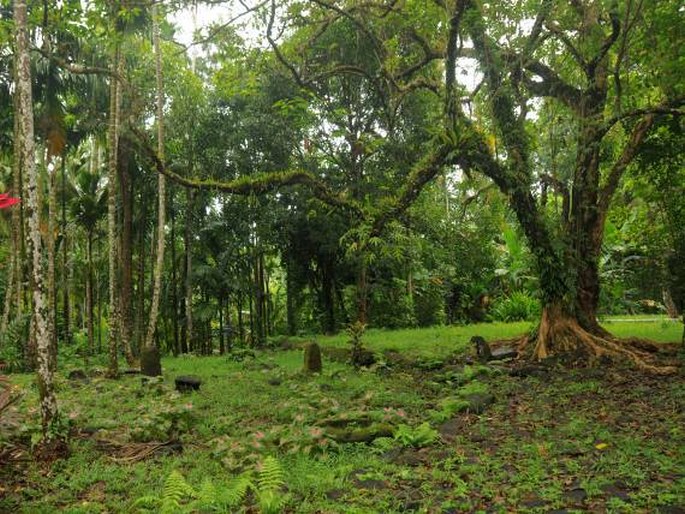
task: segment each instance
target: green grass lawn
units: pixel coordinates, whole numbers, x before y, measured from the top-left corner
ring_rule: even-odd
[[[164,383],[143,386],[139,375],[127,375],[112,381],[96,375],[84,381],[66,379],[69,371],[83,364],[63,359],[56,381],[61,410],[73,425],[72,456],[48,466],[21,459],[37,429],[37,393],[31,374],[11,376],[26,392],[22,402],[2,418],[0,441],[13,445],[16,459],[3,461],[0,473],[0,512],[47,513],[142,512],[143,496],[162,498],[177,470],[195,493],[194,500],[186,487],[171,512],[203,512],[199,503],[211,488],[231,492],[237,476],[248,476],[256,486],[235,506],[205,512],[385,513],[542,512],[565,508],[569,512],[626,512],[649,513],[685,504],[685,443],[683,403],[685,384],[681,375],[654,378],[626,369],[560,371],[537,377],[512,378],[497,366],[465,366],[440,361],[448,356],[468,350],[468,341],[475,333],[490,340],[518,336],[532,327],[526,323],[393,331],[369,330],[364,341],[375,351],[394,349],[411,358],[436,361],[436,367],[356,370],[346,364],[325,360],[321,375],[302,374],[302,350],[261,352],[238,363],[229,356],[164,358]],[[671,341],[680,340],[681,324],[616,323],[606,327],[615,333]],[[393,432],[367,443],[341,443],[330,438],[335,424],[362,431],[374,427],[391,427]],[[267,494],[259,470],[269,455],[280,463],[283,484]],[[203,379],[201,391],[181,394],[172,391],[175,376],[194,373]],[[475,398],[494,400],[484,411],[461,410]],[[345,346],[345,335],[316,338],[322,345]],[[162,504],[148,497],[149,512],[160,512]],[[266,497],[273,497],[271,512]]]

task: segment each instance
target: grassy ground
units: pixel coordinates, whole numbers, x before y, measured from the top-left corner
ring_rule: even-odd
[[[363,372],[326,358],[321,375],[302,374],[302,350],[264,352],[237,362],[231,357],[188,357],[164,359],[164,383],[141,385],[141,376],[127,375],[113,382],[91,372],[86,380],[66,378],[77,362],[62,362],[57,384],[62,411],[73,426],[72,456],[51,465],[38,465],[26,459],[26,448],[37,429],[37,395],[31,375],[13,375],[12,380],[23,388],[26,396],[17,407],[3,417],[0,436],[10,440],[0,472],[0,512],[49,513],[137,512],[136,500],[151,495],[161,499],[176,469],[202,498],[211,484],[218,490],[230,490],[241,472],[259,484],[259,469],[267,456],[275,456],[282,470],[284,486],[273,490],[275,512],[328,513],[453,512],[681,512],[685,504],[684,376],[653,378],[622,369],[554,371],[524,378],[510,376],[499,366],[462,365],[468,339],[476,333],[489,339],[511,337],[530,328],[527,324],[490,324],[408,331],[369,331],[364,340],[377,353],[395,349],[402,358]],[[682,325],[632,323],[607,326],[616,333],[679,341]],[[236,507],[226,508],[225,512],[269,512],[264,492],[257,486]],[[339,425],[363,435],[391,428],[384,436],[365,443],[336,443]],[[175,376],[196,374],[204,380],[199,392],[179,394],[172,390]],[[181,488],[175,512],[182,512],[191,500],[188,489]],[[345,336],[318,339],[325,348],[345,346]],[[163,505],[148,498],[151,512],[158,512]]]

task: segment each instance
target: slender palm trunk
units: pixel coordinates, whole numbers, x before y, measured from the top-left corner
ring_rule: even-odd
[[[152,297],[148,324],[144,347],[141,353],[141,370],[143,374],[151,376],[161,375],[160,353],[155,340],[160,303],[162,278],[164,263],[165,237],[165,219],[166,203],[165,178],[163,174],[158,174],[158,202],[156,258],[153,270],[153,278]],[[155,56],[157,93],[156,106],[158,146],[157,150],[160,160],[164,162],[163,92],[162,69],[159,27],[159,19],[157,5],[153,4],[152,8],[153,28],[153,43]]]
[[[178,357],[180,351],[179,338],[178,305],[178,289],[177,282],[178,278],[176,252],[176,217],[173,203],[170,204],[171,224],[171,256],[172,276],[171,291],[172,313],[173,337],[173,354]],[[173,189],[170,193],[170,202],[174,201]]]
[[[15,301],[14,299],[17,317],[23,313],[23,301],[24,293],[23,289],[24,281],[25,256],[24,247],[23,212],[24,206],[21,204],[12,210],[11,221],[12,219],[12,234],[13,250],[15,258]],[[13,193],[21,197],[23,184],[22,175],[22,156],[20,134],[20,115],[19,96],[15,94],[14,103],[15,110],[14,125],[14,150],[13,173]],[[18,70],[14,70],[16,75]]]
[[[89,230],[87,236],[87,246],[86,253],[87,265],[86,288],[86,310],[87,330],[88,348],[90,356],[94,355],[95,348],[94,345],[94,312],[93,289],[93,235],[92,230]]]
[[[121,345],[128,365],[133,366],[135,362],[131,341],[132,335],[132,225],[133,213],[131,175],[129,169],[129,158],[130,148],[126,145],[122,145],[123,141],[119,145],[118,152],[119,152],[117,164],[120,188],[119,188],[122,207],[122,224],[119,248],[120,278],[120,323],[119,330]]]
[[[68,345],[71,341],[70,318],[69,273],[68,245],[69,239],[67,234],[66,211],[66,154],[61,162],[61,213],[62,259],[62,266],[61,285],[63,297],[62,311],[63,325],[63,342]]]
[[[109,261],[109,329],[108,335],[109,353],[108,376],[115,378],[118,374],[119,307],[118,289],[119,285],[117,259],[118,255],[117,244],[118,239],[117,222],[117,168],[120,96],[121,86],[118,79],[111,77],[110,82],[110,112],[108,134],[108,148],[109,152],[108,167],[108,239]],[[115,46],[112,58],[113,65],[116,71],[120,72],[122,68],[120,50]]]
[[[11,309],[15,275],[16,254],[13,252],[10,257],[10,262],[8,270],[8,281],[5,294],[3,305],[2,317],[0,321],[0,335],[4,334],[7,328]]]
[[[193,328],[192,295],[193,291],[192,270],[192,256],[191,239],[193,220],[193,205],[194,195],[192,189],[186,189],[187,200],[185,225],[184,230],[185,272],[185,291],[184,312],[185,318],[184,331],[182,339],[182,352],[186,353],[192,350]]]
[[[47,236],[46,240],[47,244],[47,262],[48,266],[47,275],[47,296],[49,316],[49,330],[51,335],[50,348],[50,365],[53,372],[56,370],[57,362],[57,319],[56,321],[57,309],[56,270],[56,243],[55,239],[57,214],[56,177],[57,174],[56,169],[48,169],[48,205]]]
[[[32,280],[33,314],[35,333],[37,365],[37,380],[40,399],[41,416],[44,439],[49,439],[51,434],[50,429],[59,414],[56,398],[54,393],[53,374],[50,364],[50,351],[51,339],[48,303],[47,305],[43,269],[42,243],[40,229],[41,222],[37,172],[35,162],[35,152],[31,76],[27,22],[27,9],[26,0],[16,0],[14,7],[14,14],[16,37],[16,51],[17,77],[16,92],[18,96],[19,110],[17,115],[20,119],[19,123],[22,161],[28,182],[29,237],[27,241],[32,259]]]

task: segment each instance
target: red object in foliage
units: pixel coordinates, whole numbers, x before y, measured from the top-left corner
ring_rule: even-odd
[[[7,194],[0,194],[0,209],[6,208],[16,204],[19,203],[20,199],[18,198],[11,197]]]

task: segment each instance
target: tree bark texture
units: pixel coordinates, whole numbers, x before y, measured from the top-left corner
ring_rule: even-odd
[[[133,288],[132,257],[132,245],[133,202],[132,179],[130,165],[130,146],[123,137],[118,144],[118,159],[117,164],[119,183],[119,191],[122,208],[122,222],[119,247],[120,279],[120,320],[119,331],[122,348],[128,365],[133,366],[135,362],[132,346],[132,335],[133,331],[132,320],[132,292]]]
[[[109,355],[108,374],[112,378],[118,375],[118,344],[120,323],[119,322],[119,272],[117,260],[118,256],[117,203],[118,198],[117,171],[121,85],[116,78],[110,77],[110,107],[108,133],[108,212],[109,301],[108,338]],[[115,46],[112,57],[112,65],[117,75],[123,66],[119,48]]]
[[[166,191],[165,178],[163,174],[158,174],[158,215],[156,259],[154,269],[154,282],[149,320],[145,345],[151,348],[155,343],[154,339],[157,323],[161,293],[161,287],[164,262],[165,237]],[[160,160],[164,163],[164,133],[163,110],[164,97],[162,67],[162,57],[160,41],[159,15],[157,5],[153,4],[152,8],[153,28],[153,43],[155,56],[156,82],[157,95],[156,102],[157,134],[157,153]]]
[[[32,284],[33,315],[36,346],[37,368],[37,379],[40,402],[41,418],[44,438],[48,437],[50,428],[59,415],[56,398],[54,393],[53,374],[50,364],[51,339],[49,318],[49,308],[46,297],[43,269],[42,243],[40,229],[41,221],[37,171],[35,161],[35,152],[31,74],[27,20],[27,5],[25,0],[17,0],[14,5],[14,18],[15,22],[17,79],[16,92],[19,108],[16,114],[19,118],[19,132],[21,144],[21,161],[26,174],[28,190],[29,231],[27,244],[32,260]]]

